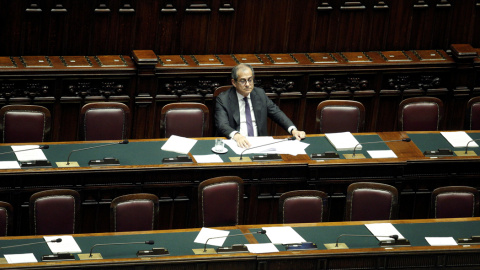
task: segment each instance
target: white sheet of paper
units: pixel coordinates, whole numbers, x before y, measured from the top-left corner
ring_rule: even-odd
[[[391,150],[369,150],[371,151],[367,151],[369,155],[373,158],[397,158],[396,154]]]
[[[197,163],[222,163],[223,161],[219,155],[215,154],[212,154],[208,155],[193,155],[193,156]]]
[[[22,263],[34,263],[38,262],[33,253],[26,253],[24,254],[4,254],[5,259],[6,259],[9,264]]]
[[[432,246],[453,246],[458,245],[456,241],[455,241],[453,237],[425,237],[426,241]]]
[[[275,141],[272,136],[261,136],[259,137],[247,137],[247,139],[250,143],[252,147],[261,145],[271,143]],[[236,142],[232,139],[230,140],[224,140],[225,144],[229,146],[237,155],[239,155],[246,149],[244,148],[238,147]],[[248,151],[244,152],[248,154]]]
[[[465,131],[456,131],[454,132],[440,132],[445,138],[453,147],[458,148],[462,147],[465,148],[469,141],[473,140],[472,139]],[[472,147],[478,147],[478,145],[476,142],[472,142],[467,146]]]
[[[45,241],[47,241],[47,244],[53,254],[66,253],[81,253],[82,251],[73,237],[69,235],[64,235],[62,236],[44,236]],[[54,240],[59,238],[63,239],[62,240],[62,241],[58,243],[57,242],[53,243],[48,241]]]
[[[245,245],[251,253],[266,253],[279,252],[279,251],[275,245],[271,243],[262,243],[260,244],[245,244]]]
[[[196,144],[197,140],[178,136],[174,135],[171,135],[169,139],[166,142],[161,148],[161,150],[174,152],[182,154],[188,154],[195,144]]]
[[[284,227],[265,227],[261,229],[266,230],[266,234],[267,236],[273,244],[296,244],[304,242],[306,242],[292,227],[286,226]]]
[[[238,147],[234,140],[225,140],[225,144],[227,144],[237,155],[244,154],[268,154],[266,153],[275,154],[289,154],[291,155],[306,154],[305,149],[310,145],[296,140],[290,141],[283,139],[275,139],[272,137],[267,136],[265,137],[248,137],[247,139],[252,146],[248,149]]]
[[[0,169],[19,169],[21,168],[18,162],[19,161],[0,161]]]
[[[365,225],[370,232],[375,236],[381,236],[376,238],[380,241],[391,240],[390,235],[398,235],[398,239],[404,239],[404,238],[396,228],[390,223],[374,223],[372,224],[365,224]],[[382,236],[388,236],[386,237],[380,237]]]
[[[356,147],[357,150],[361,150],[362,146],[353,135],[349,132],[342,132],[338,133],[326,133],[325,136],[330,143],[334,146],[337,151],[345,151],[352,150]]]
[[[15,152],[17,159],[22,162],[23,161],[43,160],[47,160],[47,159],[42,149],[37,149],[40,147],[37,145],[19,145],[17,146],[11,146],[12,150],[15,151],[23,150],[28,149],[33,149],[31,150],[23,151],[19,152]]]
[[[195,243],[199,243],[204,244],[208,240],[208,245],[220,246],[221,247],[225,241],[230,232],[231,231],[220,230],[207,228],[203,227],[199,233],[194,241]],[[207,240],[214,237],[221,237],[219,238],[218,238]]]

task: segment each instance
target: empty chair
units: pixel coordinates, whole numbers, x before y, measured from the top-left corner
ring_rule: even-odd
[[[284,192],[279,199],[279,213],[280,223],[308,223],[321,222],[326,219],[328,195],[321,191],[311,190],[299,190],[297,191]]]
[[[79,193],[77,191],[66,189],[57,189],[55,190],[49,190],[38,192],[32,195],[29,202],[30,224],[31,233],[35,235],[68,234],[73,234],[78,231],[80,211],[80,204],[81,202]]]
[[[363,104],[357,101],[347,100],[325,100],[318,104],[316,112],[316,122],[315,133],[322,133],[349,132],[354,133],[363,132],[365,123],[365,108]]]
[[[168,138],[172,135],[175,135],[185,137],[202,137],[207,136],[209,125],[209,110],[203,103],[183,102],[181,103],[171,103],[164,106],[161,111],[161,120],[160,127],[161,137]]]
[[[198,187],[198,199],[199,217],[200,227],[231,226],[237,225],[242,223],[243,209],[243,181],[241,178],[234,176],[225,176],[208,179],[200,183]]]
[[[138,194],[132,194],[120,196],[112,200],[110,207],[110,226],[112,232],[135,231],[141,231],[158,229],[159,207],[159,200],[157,196],[153,194],[140,193]]]
[[[97,103],[88,103],[83,106],[80,112],[80,119],[79,123],[80,139],[85,141],[98,140],[123,140],[128,139],[131,125],[131,115],[129,107],[123,103],[111,102],[101,102]]]
[[[398,129],[401,131],[436,131],[440,129],[444,112],[443,103],[440,99],[433,97],[412,97],[404,100],[400,103],[398,113]]]
[[[472,97],[467,103],[467,129],[474,130],[480,130],[480,97]]]
[[[478,190],[472,187],[462,186],[449,186],[447,187],[441,187],[436,189],[432,192],[431,199],[430,213],[432,218],[448,218],[471,217],[478,216],[479,209],[479,194]]]
[[[6,202],[4,202],[0,201],[0,236],[5,236],[10,235],[12,234],[13,226],[13,209],[12,205]]]
[[[51,126],[51,115],[49,110],[43,106],[31,105],[5,105],[0,110],[0,130],[3,143],[16,143],[39,142],[49,141]]]
[[[379,220],[387,220],[396,219],[398,214],[398,192],[396,188],[387,184],[364,182],[350,184],[347,190],[346,207],[346,221],[356,221]]]

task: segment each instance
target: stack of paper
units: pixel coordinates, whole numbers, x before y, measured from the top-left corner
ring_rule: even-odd
[[[469,145],[468,143],[473,139],[464,131],[458,131],[456,132],[441,132],[441,133],[453,147],[458,148],[467,146],[467,143],[469,147],[478,147],[478,144],[475,142],[471,142]]]
[[[167,142],[160,148],[164,151],[168,151],[175,152],[182,154],[188,154],[195,144],[196,144],[197,140],[178,136],[174,135],[171,135]]]
[[[344,151],[353,150],[356,146],[356,149],[360,150],[363,148],[362,147],[353,135],[349,132],[342,132],[340,133],[326,133],[325,135],[328,141],[334,146],[337,151]]]

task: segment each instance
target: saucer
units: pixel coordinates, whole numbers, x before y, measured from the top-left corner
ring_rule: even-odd
[[[215,153],[222,154],[229,152],[228,151],[228,150],[225,146],[223,150],[224,151],[216,151],[214,146],[211,150]]]

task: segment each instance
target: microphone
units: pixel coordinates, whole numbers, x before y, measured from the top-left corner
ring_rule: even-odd
[[[95,146],[72,150],[69,154],[66,162],[57,162],[57,166],[60,167],[78,166],[78,163],[73,163],[73,161],[71,166],[70,162],[70,158],[73,153],[86,150],[103,147],[120,144],[127,144],[130,142],[126,139],[120,142],[110,143]],[[94,165],[94,163],[98,164],[107,165],[112,165],[119,164],[119,163],[118,159],[109,158],[105,158],[103,161],[93,160],[89,161],[89,165]]]
[[[242,151],[240,156],[239,160],[242,160],[243,154],[247,151],[253,149],[270,145],[286,141],[295,140],[296,140],[296,137],[294,136],[291,137],[270,143],[256,146],[249,148],[246,149]],[[275,154],[267,154],[267,156],[261,155],[263,156],[254,157],[254,161],[255,159],[260,160],[281,160],[281,158],[279,155]]]
[[[480,140],[480,139],[476,139],[469,141],[466,146],[465,150],[465,154],[469,153],[468,152],[468,147],[471,142],[474,142]]]
[[[397,140],[381,141],[367,142],[363,143],[359,143],[354,147],[353,151],[352,158],[355,158],[355,153],[358,146],[366,144],[382,143],[393,142],[401,142],[399,141],[410,142],[411,140],[411,138],[403,138],[405,139]]]
[[[49,149],[49,145],[40,145],[42,146],[38,146],[33,148],[17,150],[9,151],[1,153],[0,154],[0,155],[12,153],[27,151],[39,149]]]
[[[193,249],[194,253],[198,255],[203,254],[211,254],[211,252],[207,253],[207,248],[206,248],[208,241],[212,239],[223,238],[239,236],[242,236],[254,234],[266,234],[266,230],[261,230],[256,232],[250,233],[230,235],[214,237],[208,238],[205,243],[204,246],[203,250],[201,249]],[[230,248],[218,248],[217,252],[220,253],[229,253],[244,252],[248,252],[248,249],[243,245],[234,245]]]
[[[92,246],[89,254],[89,258],[92,258],[93,256],[93,254],[92,253],[94,248],[98,246],[118,245],[122,245],[137,244],[144,244],[153,245],[155,242],[152,240],[147,240],[149,241],[139,242],[135,242],[117,243],[112,243],[100,244],[96,244]]]
[[[10,248],[17,247],[33,245],[38,244],[47,243],[49,242],[54,243],[58,243],[62,242],[62,240],[61,238],[57,238],[49,241],[44,241],[31,243],[21,244],[9,246],[0,247],[0,249]]]

